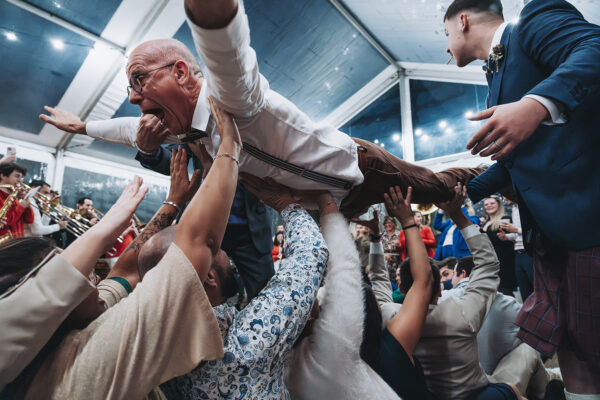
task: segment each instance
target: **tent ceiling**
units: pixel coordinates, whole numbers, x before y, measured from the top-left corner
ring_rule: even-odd
[[[100,46],[92,40],[25,10],[11,3],[26,3],[88,32],[108,40],[129,51],[140,41],[160,37],[175,37],[193,48],[191,37],[183,12],[183,0],[12,0],[0,2],[0,57],[4,61],[0,66],[0,86],[5,89],[0,104],[0,135],[58,148],[68,142],[71,149],[96,155],[108,154],[115,159],[131,159],[132,151],[78,137],[69,142],[61,132],[40,123],[37,117],[44,104],[58,104],[78,114],[91,119],[139,115],[138,108],[127,103],[125,70],[126,56],[120,52]],[[389,63],[328,0],[254,0],[245,2],[252,34],[252,44],[258,54],[260,71],[269,79],[272,88],[289,98],[314,119],[323,119],[387,67]],[[338,0],[393,58],[404,62],[445,63],[448,58],[445,52],[446,40],[441,19],[451,0]],[[600,6],[596,0],[572,0],[573,4],[593,23],[600,23]],[[518,15],[524,0],[503,0],[506,18],[511,20]]]

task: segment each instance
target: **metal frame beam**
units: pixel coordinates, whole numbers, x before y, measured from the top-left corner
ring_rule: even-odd
[[[350,24],[354,26],[365,39],[387,60],[389,64],[394,66],[398,70],[401,72],[402,68],[392,55],[388,51],[368,30],[351,12],[340,0],[329,0],[331,4],[335,7]]]
[[[22,0],[5,0],[8,2],[24,10],[62,27],[98,43],[101,43],[106,46],[114,49],[125,55],[125,47],[121,46],[114,42],[76,25],[69,21],[29,3]]]

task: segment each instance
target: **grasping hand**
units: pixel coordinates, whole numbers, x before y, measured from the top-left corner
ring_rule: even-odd
[[[158,149],[160,146],[171,133],[168,128],[164,126],[161,120],[153,114],[143,114],[139,122],[136,138],[137,145],[142,151],[150,153]]]
[[[86,124],[76,115],[70,112],[57,107],[44,106],[44,108],[51,116],[40,114],[39,117],[43,122],[48,123],[66,132],[76,134],[86,134]]]
[[[117,201],[110,209],[96,226],[105,226],[109,229],[113,230],[114,229],[120,234],[127,226],[129,224],[133,214],[145,196],[148,190],[148,187],[141,187],[142,183],[142,178],[136,175],[130,183],[126,187]]]
[[[211,97],[208,98],[209,101],[211,113],[217,127],[217,130],[221,138],[221,143],[227,139],[231,139],[235,143],[241,148],[241,138],[237,126],[234,121],[230,114],[217,105]]]
[[[280,212],[284,210],[289,204],[297,203],[298,201],[294,197],[290,188],[286,186],[277,183],[271,178],[262,179],[250,174],[244,173],[240,173],[239,176],[242,183],[249,190],[253,193],[265,204]]]
[[[373,214],[373,218],[368,220],[363,220],[356,218],[352,219],[352,222],[362,225],[370,229],[371,233],[375,236],[378,236],[380,233],[380,224],[378,214],[378,210],[374,210]]]
[[[469,118],[473,121],[488,119],[467,143],[466,148],[471,150],[471,154],[479,154],[483,157],[492,155],[492,160],[498,160],[509,154],[516,146],[529,137],[548,116],[548,111],[542,104],[531,98],[524,98],[516,102],[495,106],[480,112]]]
[[[192,152],[200,161],[203,167],[202,179],[206,178],[206,177],[212,166],[213,160],[212,158],[206,149],[204,144],[203,144],[199,140],[188,143],[188,146]]]
[[[435,204],[438,208],[442,210],[452,218],[452,217],[458,213],[462,214],[462,207],[467,194],[466,186],[464,186],[459,182],[454,188],[455,195],[448,201],[441,203],[437,203]]]
[[[501,228],[497,234],[497,236],[500,240],[507,241],[509,240],[505,233]]]
[[[404,198],[399,186],[389,187],[389,193],[384,194],[385,203],[388,210],[394,217],[398,219],[403,227],[405,226],[414,224],[414,218],[411,206],[412,192],[413,188],[408,186],[406,198]]]
[[[181,148],[178,150],[173,148],[170,169],[171,182],[167,201],[171,201],[181,207],[193,197],[199,185],[201,177],[201,170],[195,170],[190,181],[187,166],[188,165],[187,152]]]

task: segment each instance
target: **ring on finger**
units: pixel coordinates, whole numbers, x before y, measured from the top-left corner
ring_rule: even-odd
[[[502,148],[495,140],[492,142],[492,145],[496,146],[500,151]]]

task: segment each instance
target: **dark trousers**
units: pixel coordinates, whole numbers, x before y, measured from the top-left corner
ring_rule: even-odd
[[[467,183],[484,170],[479,168],[452,168],[436,173],[428,169],[405,161],[389,153],[379,146],[364,140],[352,138],[358,145],[359,167],[365,177],[362,184],[353,188],[342,202],[340,210],[346,217],[352,217],[364,214],[370,205],[384,202],[383,194],[392,186],[399,186],[405,196],[407,189],[410,185],[413,189],[412,202],[422,204],[442,202],[452,199],[454,192],[454,187],[458,182]]]
[[[254,244],[248,226],[246,225],[228,225],[223,240],[221,247],[233,260],[237,267],[246,290],[247,295],[249,300],[258,294],[274,274],[274,269],[271,252],[260,253]]]
[[[528,255],[524,250],[515,250],[515,271],[516,277],[520,292],[523,302],[530,296],[533,291],[533,258]]]

